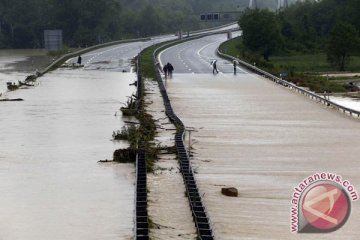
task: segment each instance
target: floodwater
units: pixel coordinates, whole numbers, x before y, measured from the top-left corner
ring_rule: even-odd
[[[158,155],[159,159],[154,163],[154,173],[147,174],[149,194],[148,195],[148,209],[149,215],[155,227],[151,228],[149,234],[151,239],[161,240],[176,239],[181,240],[196,239],[196,231],[188,200],[184,194],[186,190],[183,182],[183,178],[179,170],[179,164],[175,154],[163,153]],[[158,128],[154,143],[166,147],[172,147],[174,144],[174,135],[176,131],[175,127],[166,116],[163,100],[157,82],[152,81],[148,81],[145,86],[146,90],[145,103],[147,110],[157,121]]]
[[[27,75],[33,74],[36,70],[46,66],[51,60],[51,57],[47,56],[47,51],[42,49],[37,49],[33,50],[0,50],[0,94],[6,92],[6,82],[12,82],[23,81]]]
[[[192,162],[195,175],[217,239],[247,239],[252,240],[277,239],[359,239],[360,231],[358,225],[360,214],[359,202],[353,202],[350,217],[345,225],[335,232],[326,234],[291,234],[290,226],[291,197],[295,187],[307,177],[318,172],[331,172],[336,173],[347,179],[360,191],[359,163],[360,149],[360,136],[359,119],[353,118],[254,74],[241,73],[235,76],[231,74],[219,74],[215,76],[210,74],[174,74],[173,78],[167,81],[168,92],[175,112],[185,125],[196,130],[192,134]],[[238,198],[229,198],[221,194],[221,187],[236,187],[240,193]]]
[[[47,239],[129,239],[133,236],[134,186],[134,166],[130,164],[98,164],[99,160],[112,159],[113,150],[126,146],[126,142],[112,142],[112,132],[121,129],[124,123],[119,109],[136,88],[128,85],[136,80],[135,73],[125,73],[96,70],[88,71],[80,69],[58,69],[38,79],[38,86],[6,93],[7,98],[23,98],[24,102],[1,102],[0,107],[0,192],[0,240]],[[15,71],[8,76],[21,76],[24,74]]]
[[[359,111],[360,111],[360,100],[359,98],[343,97],[330,96],[330,100],[338,104],[354,110]]]

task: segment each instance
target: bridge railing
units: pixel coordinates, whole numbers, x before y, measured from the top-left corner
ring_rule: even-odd
[[[330,100],[325,97],[300,87],[292,83],[277,77],[263,70],[244,61],[224,53],[217,49],[217,51],[218,55],[224,58],[234,61],[234,60],[249,70],[270,80],[278,84],[291,89],[310,98],[318,101],[330,107],[332,107],[338,110],[348,114],[351,116],[360,117],[360,111],[354,110],[338,104]]]

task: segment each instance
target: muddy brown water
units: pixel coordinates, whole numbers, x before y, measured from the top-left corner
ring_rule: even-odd
[[[5,102],[0,105],[0,192],[0,239],[8,240],[27,239],[129,239],[133,236],[134,184],[134,167],[131,163],[126,165],[112,164],[98,164],[97,160],[112,159],[113,150],[126,146],[126,142],[114,142],[111,138],[113,131],[121,129],[125,121],[118,110],[136,88],[128,85],[136,79],[135,73],[127,73],[96,71],[84,71],[80,69],[59,69],[39,78],[37,87],[5,93],[8,98],[23,98],[24,102]],[[22,77],[27,75],[14,69],[6,73],[1,72],[2,81],[12,78]],[[23,61],[25,56],[14,56],[14,61]]]
[[[193,127],[196,131],[192,133],[192,162],[199,188],[208,211],[217,239],[274,239],[358,239],[360,232],[358,225],[360,214],[360,206],[358,201],[352,203],[352,211],[348,222],[338,231],[327,234],[291,234],[290,226],[291,197],[296,186],[305,178],[317,172],[331,172],[336,173],[349,180],[359,192],[360,186],[359,170],[360,142],[360,134],[359,119],[352,118],[253,74],[220,74],[215,76],[210,74],[197,75],[187,74],[174,74],[173,79],[167,81],[169,95],[175,112],[187,127]],[[236,187],[239,192],[239,198],[229,198],[221,194],[221,187]]]

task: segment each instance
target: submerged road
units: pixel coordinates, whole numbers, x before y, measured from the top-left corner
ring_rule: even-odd
[[[153,38],[149,41],[121,44],[87,53],[82,56],[84,68],[61,68],[53,71],[38,79],[37,87],[5,93],[8,98],[22,98],[26,101],[13,104],[9,102],[1,104],[0,123],[2,127],[0,142],[0,187],[2,194],[0,200],[0,239],[66,239],[70,240],[87,239],[131,239],[134,234],[133,216],[134,208],[134,185],[135,177],[133,165],[97,164],[99,160],[112,159],[112,154],[115,149],[126,147],[126,143],[111,141],[112,132],[121,129],[125,121],[119,113],[119,109],[136,88],[128,85],[137,79],[132,69],[131,60],[144,48],[158,42],[177,38],[173,35]],[[182,204],[171,210],[181,209],[181,213],[164,222],[174,222],[175,227],[182,226],[177,231],[171,230],[171,234],[179,236],[185,232],[183,240],[195,234],[190,212],[183,209],[187,206],[183,188],[178,188],[177,197]],[[159,205],[154,211],[163,210],[163,206]],[[76,62],[76,57],[68,61],[68,63]],[[168,235],[164,235],[161,239],[168,239]],[[166,181],[170,186],[174,182]],[[168,190],[165,199],[169,198]],[[166,214],[155,212],[161,216]],[[153,186],[158,183],[153,180]]]
[[[6,94],[8,98],[24,98],[23,103],[2,103],[0,114],[0,126],[2,126],[0,141],[0,188],[2,193],[0,200],[0,239],[30,239],[65,239],[69,240],[88,239],[131,239],[133,235],[134,188],[135,177],[133,164],[97,164],[98,160],[111,159],[115,149],[127,147],[126,143],[111,140],[113,131],[120,130],[124,124],[124,120],[119,112],[121,106],[136,91],[135,87],[128,85],[137,79],[135,73],[131,71],[131,59],[139,53],[141,49],[157,41],[167,40],[176,36],[166,36],[146,42],[139,42],[118,45],[88,53],[83,56],[84,68],[61,68],[53,71],[38,79],[38,85],[33,88],[17,90]],[[76,61],[76,57],[68,62]]]
[[[174,111],[187,127],[195,128],[191,142],[193,155],[192,162],[196,178],[212,223],[216,239],[358,239],[359,234],[358,221],[360,217],[360,207],[358,202],[353,202],[350,216],[346,224],[336,232],[325,234],[291,234],[290,227],[291,198],[294,190],[304,178],[318,172],[329,172],[336,173],[347,179],[359,190],[360,188],[359,164],[360,148],[360,133],[359,120],[348,116],[318,103],[239,67],[237,76],[233,74],[232,64],[216,57],[215,50],[221,42],[226,40],[226,35],[222,34],[203,38],[180,44],[163,51],[160,56],[160,63],[171,62],[175,69],[173,78],[166,81],[167,89]],[[221,195],[221,187],[236,187],[239,191],[239,197],[234,199]],[[209,62],[217,58],[220,73],[214,76]]]

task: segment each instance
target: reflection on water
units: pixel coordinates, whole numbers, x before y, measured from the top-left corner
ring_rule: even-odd
[[[130,165],[102,164],[96,162],[101,159],[111,159],[113,151],[125,144],[111,141],[112,131],[120,129],[122,124],[121,113],[115,117],[115,113],[126,99],[136,89],[128,85],[136,78],[133,73],[123,73],[71,70],[57,70],[39,79],[40,85],[34,88],[15,91],[7,94],[11,98],[24,97],[24,102],[0,104],[0,124],[1,128],[0,145],[0,239],[119,239],[130,239],[132,235],[133,221],[134,167]]]

